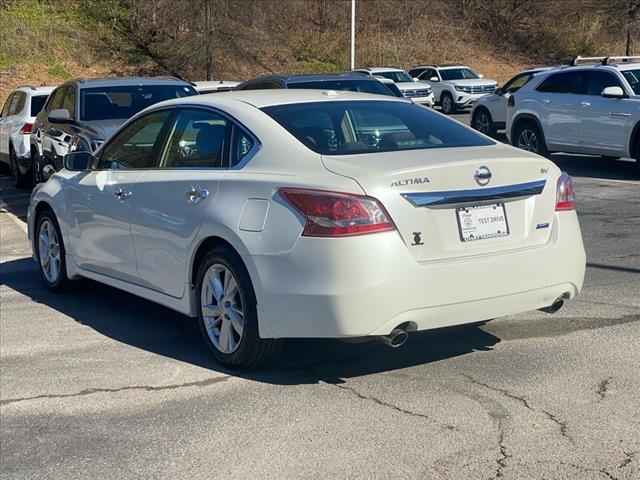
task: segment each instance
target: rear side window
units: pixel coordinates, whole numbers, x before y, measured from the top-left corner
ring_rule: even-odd
[[[324,155],[342,155],[438,148],[482,146],[494,145],[494,142],[455,122],[417,105],[401,102],[369,101],[328,101],[298,104],[280,105],[263,108],[264,111],[310,149]]]
[[[585,72],[581,71],[575,71],[573,72],[566,72],[554,74],[545,79],[537,89],[540,92],[549,93],[572,94],[586,94],[587,89],[586,84]]]
[[[226,118],[213,112],[193,109],[194,110],[183,110],[179,113],[176,126],[170,140],[168,148],[161,166],[165,168],[223,168],[227,166],[226,157],[226,149],[228,142],[230,125]]]
[[[587,74],[588,84],[587,91],[587,95],[600,96],[605,88],[610,87],[621,87],[621,83],[615,75],[609,72],[603,71],[589,71]]]
[[[31,99],[30,113],[32,117],[37,116],[42,109],[47,99],[47,95],[38,95],[36,96],[32,96]]]
[[[23,111],[24,107],[25,107],[27,95],[23,91],[18,91],[14,100],[14,104],[12,106],[10,114],[12,115],[16,115]]]
[[[0,114],[0,116],[4,117],[8,116],[9,109],[13,99],[14,93],[7,98]]]

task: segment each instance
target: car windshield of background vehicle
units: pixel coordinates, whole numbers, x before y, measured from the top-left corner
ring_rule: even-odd
[[[80,105],[82,121],[95,121],[115,119],[127,119],[147,107],[162,101],[171,99],[197,95],[196,91],[191,87],[183,85],[150,85],[145,86],[127,86],[96,88],[86,88],[81,90],[81,101]]]
[[[527,74],[523,74],[516,77],[511,80],[503,86],[502,91],[504,93],[515,93],[527,83],[528,83],[534,74],[532,72]]]
[[[636,95],[640,95],[640,70],[628,70],[622,72],[624,76],[630,85]]]
[[[458,80],[471,79],[477,79],[480,77],[470,69],[466,68],[453,68],[451,69],[446,69],[440,70],[440,75],[444,81]]]
[[[394,71],[390,72],[378,72],[374,73],[374,75],[383,77],[391,80],[398,83],[409,82],[413,82],[413,79],[406,72],[402,71]]]
[[[422,107],[403,102],[365,101],[335,101],[271,106],[262,109],[310,149],[324,155],[345,155],[436,148],[483,146],[496,145],[493,142],[458,123]]]
[[[287,85],[288,88],[293,89],[320,89],[325,90],[348,91],[384,95],[392,95],[389,89],[379,82],[374,80],[338,80],[334,81],[315,81],[291,83]]]
[[[39,95],[37,96],[32,96],[31,99],[30,113],[32,117],[35,117],[42,109],[49,95]]]

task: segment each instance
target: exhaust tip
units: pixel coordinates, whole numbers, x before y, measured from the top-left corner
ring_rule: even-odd
[[[549,314],[557,313],[555,312],[559,311],[564,305],[564,299],[568,298],[571,296],[567,293],[565,293],[559,297],[550,305],[546,307],[540,309],[538,310]]]
[[[395,328],[389,335],[381,337],[380,338],[383,343],[391,348],[398,348],[404,345],[408,338],[408,333],[405,329],[399,328]]]

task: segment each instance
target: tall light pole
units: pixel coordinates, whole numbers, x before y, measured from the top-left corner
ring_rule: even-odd
[[[351,70],[355,70],[355,26],[356,4],[356,0],[352,0],[351,3],[351,51],[350,60]]]

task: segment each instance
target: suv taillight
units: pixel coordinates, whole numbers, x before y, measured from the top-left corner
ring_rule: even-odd
[[[25,123],[20,130],[20,134],[31,134],[32,132],[33,124],[29,123]]]
[[[304,236],[319,237],[342,237],[390,231],[395,230],[395,226],[384,208],[376,199],[366,196],[309,189],[289,188],[283,188],[278,191],[291,205],[305,217]]]
[[[557,184],[557,193],[555,211],[564,211],[575,210],[576,206],[574,186],[571,178],[567,173],[563,172],[559,178]]]

